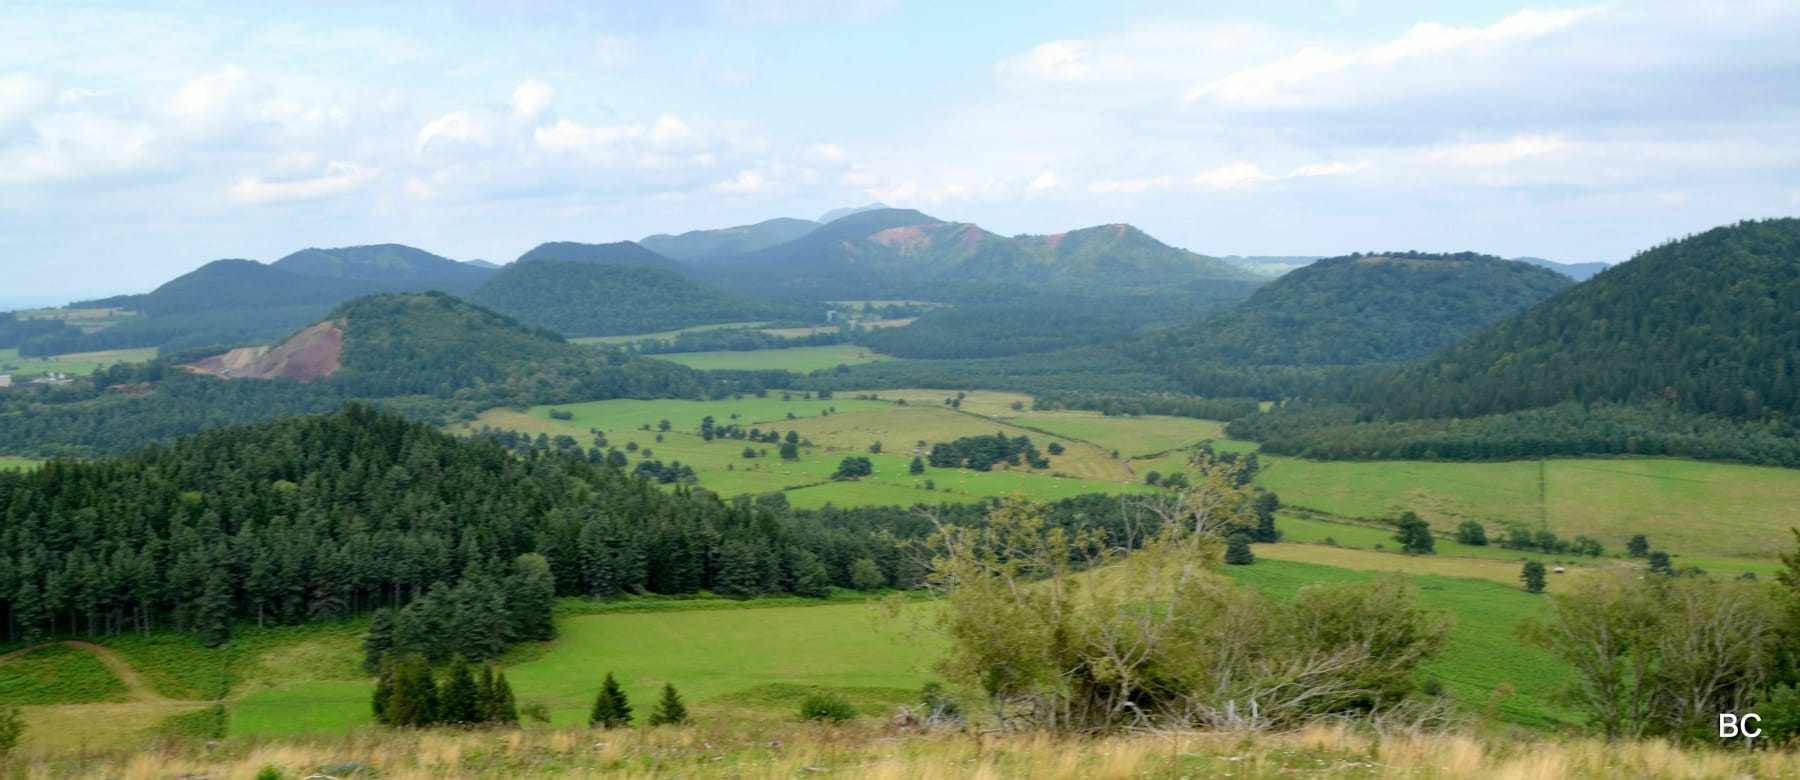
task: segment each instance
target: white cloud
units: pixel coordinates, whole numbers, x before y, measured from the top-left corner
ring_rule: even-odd
[[[688,152],[697,150],[705,145],[705,139],[688,126],[680,117],[673,115],[663,115],[658,118],[648,131],[648,137],[652,147],[660,151],[675,152]]]
[[[1278,178],[1269,174],[1253,163],[1237,161],[1212,170],[1202,172],[1193,176],[1193,183],[1205,187],[1222,190],[1238,188],[1273,181]]]
[[[742,170],[732,179],[718,182],[709,187],[709,191],[720,194],[735,195],[758,195],[792,191],[790,186],[772,181],[761,173],[753,170]]]
[[[3,130],[46,103],[50,97],[50,89],[41,80],[30,75],[13,75],[0,78],[0,130]]]
[[[317,177],[279,181],[267,181],[257,177],[244,177],[231,188],[230,196],[238,202],[254,204],[315,200],[348,193],[359,189],[378,177],[377,171],[353,163],[334,161],[327,165],[324,174]]]
[[[131,173],[154,166],[160,161],[154,146],[157,136],[155,129],[144,121],[96,114],[71,112],[45,115],[32,121],[35,138],[30,142],[0,151],[0,184],[24,185],[85,179]]]
[[[1096,68],[1092,60],[1092,46],[1086,42],[1078,40],[1057,40],[1040,44],[1032,49],[1026,58],[1002,65],[1016,74],[1047,81],[1085,81],[1096,77]]]
[[[515,115],[526,120],[535,119],[549,109],[555,96],[555,89],[550,85],[538,80],[528,80],[519,84],[512,93],[512,105]]]
[[[823,167],[842,167],[847,161],[847,154],[843,148],[835,144],[827,143],[811,144],[804,148],[801,153],[802,158],[811,164]]]
[[[1027,185],[1025,189],[1027,195],[1038,195],[1063,187],[1063,182],[1054,172],[1045,172],[1040,174]]]
[[[1498,142],[1456,144],[1431,151],[1424,157],[1427,161],[1474,167],[1493,167],[1505,165],[1528,158],[1558,152],[1569,148],[1571,144],[1561,135],[1521,135]]]
[[[424,150],[430,147],[436,142],[449,142],[484,146],[492,144],[494,139],[492,129],[467,111],[459,111],[448,114],[428,123],[418,132],[415,144],[418,149]]]
[[[1171,176],[1165,175],[1151,178],[1102,180],[1093,181],[1088,186],[1088,191],[1097,194],[1119,193],[1136,194],[1156,190],[1167,189],[1175,186],[1176,180]]]
[[[227,65],[214,72],[189,81],[178,90],[170,103],[169,112],[172,116],[182,119],[195,119],[216,118],[233,111],[253,92],[253,86],[249,71],[237,65]]]
[[[1368,99],[1376,92],[1416,93],[1446,88],[1469,88],[1471,76],[1461,68],[1446,69],[1427,60],[1480,58],[1495,49],[1561,32],[1602,9],[1588,8],[1544,12],[1524,10],[1486,27],[1456,27],[1427,22],[1416,25],[1395,40],[1359,50],[1342,53],[1310,45],[1283,59],[1243,69],[1192,88],[1186,93],[1186,102],[1207,101],[1229,108],[1244,109],[1304,108]]]

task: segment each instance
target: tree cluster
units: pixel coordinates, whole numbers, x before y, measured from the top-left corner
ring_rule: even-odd
[[[979,471],[988,471],[998,464],[1017,466],[1024,464],[1036,469],[1049,468],[1049,460],[1039,452],[1028,436],[1009,437],[1002,433],[960,438],[952,442],[934,444],[928,455],[928,464],[935,468],[967,468]]]
[[[430,663],[421,655],[396,656],[390,652],[382,656],[371,706],[376,722],[383,725],[404,727],[510,725],[518,724],[518,713],[513,693],[504,673],[484,664],[478,680],[467,662],[460,654],[451,659],[445,678],[440,682],[435,678]]]

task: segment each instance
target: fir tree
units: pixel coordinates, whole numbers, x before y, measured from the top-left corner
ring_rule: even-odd
[[[496,684],[494,670],[491,665],[482,664],[478,685],[478,698],[481,722],[493,722],[495,718]]]
[[[680,725],[686,723],[688,719],[685,707],[673,684],[665,683],[661,697],[654,709],[648,724],[654,726],[665,725]]]
[[[1248,534],[1240,531],[1231,535],[1229,539],[1224,559],[1225,563],[1231,565],[1251,565],[1256,561],[1250,545],[1251,540]]]
[[[459,654],[453,657],[442,693],[438,721],[455,725],[473,725],[483,721],[482,707],[483,703],[479,688],[465,658]]]
[[[926,468],[923,459],[919,456],[915,456],[912,460],[908,470],[911,475],[918,475],[923,474]]]
[[[432,675],[429,663],[423,655],[413,653],[399,663],[392,692],[388,700],[386,710],[389,725],[419,727],[431,725],[438,722],[439,704],[438,688]]]
[[[632,718],[630,705],[627,697],[611,672],[608,672],[594,705],[590,717],[590,726],[598,726],[609,729],[622,727],[630,725]]]
[[[496,674],[492,697],[489,702],[488,711],[489,722],[512,725],[517,725],[519,718],[517,708],[513,692],[503,672]]]
[[[211,648],[225,644],[231,639],[232,591],[231,583],[222,567],[217,567],[207,579],[196,608],[195,624],[205,646]]]
[[[392,725],[390,717],[390,705],[395,689],[398,664],[391,650],[382,654],[378,660],[378,668],[379,672],[371,703],[373,715],[376,722],[383,725]]]
[[[377,672],[382,670],[384,659],[393,648],[395,621],[393,610],[383,607],[375,610],[371,617],[370,627],[363,644],[365,656],[363,665],[366,671]]]

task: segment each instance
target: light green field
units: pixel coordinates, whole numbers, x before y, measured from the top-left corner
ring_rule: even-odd
[[[848,365],[899,360],[853,345],[824,346],[742,351],[725,351],[665,354],[652,356],[657,359],[667,360],[703,370],[785,370],[803,373],[834,368],[839,365]]]
[[[737,322],[698,326],[650,333],[613,336],[581,337],[569,339],[571,343],[588,345],[595,344],[617,345],[647,340],[667,340],[672,339],[684,333],[697,333],[717,330],[759,328],[769,323],[763,321]]]
[[[544,703],[556,724],[582,723],[607,672],[616,674],[641,718],[646,717],[664,682],[675,684],[696,717],[752,710],[760,717],[787,717],[807,690],[816,686],[842,690],[872,715],[886,715],[894,704],[914,702],[942,645],[935,635],[910,635],[907,621],[893,621],[868,604],[825,604],[734,609],[662,610],[585,615],[559,620],[559,636],[545,649],[534,649],[534,659],[504,668],[520,705]],[[231,708],[231,734],[264,735],[340,731],[369,723],[370,680],[295,680],[236,699]],[[288,652],[314,653],[303,640]],[[339,648],[339,653],[354,656],[354,648]]]
[[[158,349],[153,348],[114,350],[80,353],[34,358],[19,357],[17,349],[0,349],[0,373],[11,373],[16,381],[21,378],[57,372],[78,376],[92,373],[96,369],[123,362],[142,362],[153,360],[157,355]]]
[[[885,394],[878,400],[859,400],[843,392],[828,400],[773,393],[769,397],[714,401],[616,400],[553,407],[572,416],[570,420],[550,419],[551,407],[537,407],[523,413],[502,409],[490,410],[460,432],[470,432],[484,426],[552,436],[569,435],[585,446],[592,442],[591,429],[603,430],[610,446],[625,450],[634,463],[647,457],[667,463],[677,461],[696,470],[700,486],[724,496],[785,491],[790,504],[805,507],[966,502],[1020,491],[1046,501],[1088,493],[1149,490],[1123,463],[1093,445],[1010,426],[977,414],[924,403],[898,405]],[[928,451],[933,443],[992,433],[1030,437],[1041,450],[1054,441],[1066,448],[1061,455],[1050,455],[1051,468],[1040,470],[1001,466],[990,472],[929,467],[920,475],[909,474],[911,458]],[[698,435],[701,419],[713,415],[716,424],[797,433],[803,441],[798,461],[779,459],[779,445],[722,438],[707,442]],[[875,464],[875,474],[860,480],[836,482],[830,479],[843,457],[865,455]],[[672,424],[668,432],[640,430],[666,419]],[[876,441],[884,446],[878,455],[867,452]],[[1006,395],[984,401],[1001,407]],[[936,391],[900,391],[895,398],[910,393],[928,394]],[[744,458],[746,447],[758,457]]]
[[[1073,439],[1094,444],[1106,450],[1116,450],[1126,457],[1153,455],[1180,448],[1190,447],[1205,441],[1224,438],[1223,423],[1189,418],[1154,416],[1131,417],[1125,416],[1108,417],[1097,412],[1073,411],[1025,412],[1007,420],[1023,427],[1040,429]]]
[[[1503,684],[1513,687],[1515,695],[1500,697],[1493,708],[1501,719],[1533,726],[1557,726],[1580,722],[1575,714],[1551,703],[1551,698],[1568,676],[1567,666],[1547,652],[1524,646],[1515,634],[1518,621],[1534,612],[1544,600],[1515,586],[1467,578],[1426,575],[1412,577],[1427,607],[1449,612],[1456,619],[1448,646],[1441,656],[1424,667],[1424,675],[1440,679],[1448,693],[1477,715],[1494,699],[1494,692]],[[1306,583],[1363,581],[1377,574],[1309,563],[1260,558],[1253,566],[1224,566],[1225,574],[1273,595],[1290,597]],[[1258,545],[1259,556],[1267,546]]]
[[[11,470],[32,470],[41,465],[41,461],[31,459],[7,456],[0,456],[0,471]]]
[[[1768,560],[1794,545],[1788,528],[1800,526],[1800,470],[1661,459],[1568,459],[1543,462],[1540,495],[1540,463],[1318,462],[1266,456],[1259,484],[1280,494],[1285,504],[1351,518],[1390,517],[1411,509],[1443,531],[1471,518],[1487,524],[1491,538],[1505,524],[1548,528],[1563,538],[1586,534],[1599,540],[1610,551],[1621,551],[1631,534],[1646,533],[1654,547],[1700,562],[1735,558]]]
[[[129,697],[127,688],[96,656],[85,650],[62,645],[50,645],[0,656],[0,706],[58,704],[75,704],[126,701]]]

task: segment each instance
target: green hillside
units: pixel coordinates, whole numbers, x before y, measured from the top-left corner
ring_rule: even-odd
[[[435,288],[454,293],[467,292],[495,274],[493,270],[458,262],[412,247],[396,244],[381,244],[330,249],[309,248],[289,255],[271,264],[273,268],[308,276],[356,279],[406,280],[416,285],[417,292]]]
[[[1453,254],[1392,253],[1328,258],[1294,270],[1256,291],[1243,304],[1202,322],[1161,333],[1147,340],[1141,350],[1150,360],[1165,364],[1201,363],[1230,366],[1304,366],[1397,363],[1422,358],[1449,346],[1471,333],[1572,286],[1571,280],[1547,269],[1472,253]]]
[[[749,225],[718,229],[688,231],[678,235],[658,234],[643,238],[638,243],[648,249],[664,256],[683,261],[705,260],[755,251],[796,239],[818,228],[820,224],[809,220],[789,218],[776,218]]]
[[[608,265],[646,265],[672,270],[681,270],[682,266],[674,261],[631,241],[596,244],[589,244],[574,242],[550,242],[539,245],[520,256],[514,265],[543,261]]]
[[[586,337],[655,332],[698,325],[774,318],[784,312],[782,307],[735,295],[661,267],[642,265],[602,265],[588,263],[541,261],[514,263],[471,294],[470,300],[530,323],[537,324],[568,335]]]

